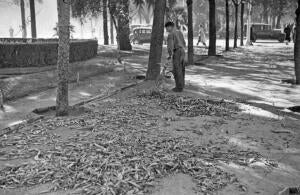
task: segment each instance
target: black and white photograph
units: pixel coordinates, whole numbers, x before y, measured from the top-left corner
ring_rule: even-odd
[[[300,0],[0,0],[0,195],[300,195]]]

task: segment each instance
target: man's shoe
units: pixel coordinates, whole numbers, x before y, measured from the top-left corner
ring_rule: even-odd
[[[178,92],[182,92],[183,90],[184,89],[173,88],[172,91],[178,93]]]

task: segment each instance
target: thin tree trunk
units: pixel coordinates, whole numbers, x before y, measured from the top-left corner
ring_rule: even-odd
[[[234,5],[235,9],[235,21],[234,36],[234,48],[237,48],[238,31],[238,6],[239,8],[238,4],[236,4]]]
[[[37,38],[36,22],[35,7],[35,0],[30,0],[30,7],[31,23],[31,29],[32,37],[33,39]]]
[[[296,11],[296,38],[294,52],[295,64],[295,68],[296,84],[300,84],[300,0],[298,0],[298,7]]]
[[[230,34],[229,30],[230,32],[230,22],[229,13],[230,15],[229,10],[229,0],[226,0],[226,6],[225,4],[226,8],[225,7],[226,11],[226,41],[225,50],[228,51],[229,51],[229,46],[230,36],[229,32]]]
[[[193,60],[194,56],[193,39],[193,0],[187,0],[188,16],[188,64],[191,65],[194,63]]]
[[[209,44],[208,55],[211,56],[215,56],[216,54],[216,7],[215,0],[209,0]]]
[[[113,16],[110,16],[110,32],[111,44],[114,44],[114,29]]]
[[[59,36],[58,51],[57,67],[58,77],[57,97],[56,99],[56,115],[59,116],[63,116],[68,115],[68,110],[69,106],[68,99],[68,69],[69,61],[70,39],[70,0],[57,0],[58,18],[58,32]]]
[[[25,9],[24,0],[20,0],[21,15],[22,25],[22,38],[27,38],[27,33],[26,24],[25,13]]]
[[[103,0],[103,25],[104,41],[104,45],[109,45],[109,41],[108,28],[108,22],[107,7],[107,0]]]
[[[240,23],[241,27],[241,35],[240,42],[240,46],[244,46],[244,10],[245,6],[244,8],[245,4],[243,3],[241,3],[241,17],[240,15],[241,19],[240,17],[241,21],[241,25]]]
[[[166,8],[166,0],[157,0],[155,2],[154,15],[152,31],[151,39],[150,52],[149,58],[148,67],[146,78],[149,80],[155,80],[160,74],[160,66],[162,55],[162,49],[164,34],[164,19]]]
[[[276,28],[276,15],[273,15],[272,18],[272,27],[273,29]]]

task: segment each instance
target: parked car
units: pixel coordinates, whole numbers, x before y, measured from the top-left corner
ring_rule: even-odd
[[[282,32],[282,29],[272,29],[272,26],[268,24],[257,23],[253,23],[251,26],[251,41],[256,43],[257,39],[269,40],[274,39],[279,41],[280,42],[284,42],[285,38],[285,33]],[[245,35],[247,32],[247,25],[245,25]]]
[[[131,34],[130,35],[130,39],[131,43],[136,44],[150,43],[151,42],[151,38],[152,28],[150,27],[137,27],[133,29]],[[182,26],[180,30],[182,31],[185,38],[186,40],[187,38],[187,29],[183,27]],[[164,33],[164,44],[166,44],[167,43],[167,39],[168,35],[166,31]]]
[[[134,29],[139,28],[151,28],[152,26],[153,25],[149,25],[145,24],[147,25],[141,24],[133,24],[131,25],[130,26],[130,33],[132,33]]]
[[[148,27],[138,27],[134,29],[133,30],[131,36],[130,34],[130,39],[131,43],[136,44],[150,43],[151,41],[151,37],[152,29]]]

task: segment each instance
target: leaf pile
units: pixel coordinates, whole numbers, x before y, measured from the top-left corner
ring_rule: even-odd
[[[187,137],[172,135],[159,128],[158,123],[160,116],[152,113],[148,106],[152,101],[139,98],[135,98],[125,101],[113,101],[95,105],[93,111],[77,117],[57,118],[49,118],[38,121],[11,134],[5,136],[5,144],[1,145],[1,156],[6,154],[6,144],[22,153],[21,147],[27,148],[23,155],[15,156],[23,159],[31,155],[34,163],[26,163],[18,165],[8,166],[0,171],[0,188],[15,188],[52,182],[54,190],[64,189],[69,190],[74,190],[78,193],[85,194],[144,194],[150,191],[158,179],[174,173],[183,173],[191,175],[197,183],[198,191],[206,194],[210,194],[237,180],[234,176],[217,167],[219,161],[237,163],[241,165],[248,165],[249,159],[259,160],[259,154],[249,151],[243,151],[231,146],[224,140],[202,146],[197,146]],[[60,131],[70,132],[70,136],[57,135],[54,131],[60,128],[64,128]],[[35,150],[35,154],[29,153]]]
[[[235,113],[239,111],[238,106],[233,103],[227,102],[223,100],[202,99],[190,97],[183,96],[179,97],[174,95],[166,94],[162,93],[158,91],[153,91],[149,94],[143,94],[139,96],[142,97],[157,100],[159,104],[163,109],[168,110],[176,110],[176,115],[181,116],[190,117],[194,117],[203,115],[216,116],[227,116]]]

